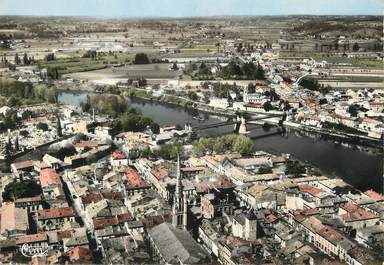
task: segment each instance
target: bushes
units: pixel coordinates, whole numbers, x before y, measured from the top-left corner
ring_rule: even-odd
[[[135,64],[149,64],[150,62],[149,58],[148,58],[147,54],[143,53],[139,53],[135,55],[135,58],[133,62]]]
[[[154,156],[157,157],[163,158],[169,160],[173,160],[177,158],[177,155],[181,153],[184,145],[176,143],[174,144],[167,144],[161,145],[159,150],[154,151]]]
[[[48,125],[45,123],[43,123],[39,122],[36,126],[37,129],[44,131],[48,131]]]
[[[15,181],[5,186],[4,191],[2,195],[4,201],[13,201],[19,198],[22,198],[35,196],[40,195],[42,191],[40,185],[38,185],[35,181],[29,180],[25,180],[22,182],[17,182]]]
[[[286,165],[285,174],[290,175],[295,175],[295,176],[306,173],[306,169],[299,161],[295,161],[289,160]]]

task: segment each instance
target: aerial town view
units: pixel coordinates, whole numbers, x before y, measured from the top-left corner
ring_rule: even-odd
[[[383,44],[384,0],[378,0],[109,0],[0,0],[0,264],[106,264],[297,265],[384,265],[384,59]]]

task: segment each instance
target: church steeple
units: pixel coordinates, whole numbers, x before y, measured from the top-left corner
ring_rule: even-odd
[[[187,222],[186,224],[187,218],[187,206],[186,202],[187,198],[186,199],[185,193],[183,196],[183,189],[181,179],[180,158],[178,153],[177,160],[176,185],[173,201],[172,216],[172,223],[175,227],[179,227],[185,229],[186,229]]]

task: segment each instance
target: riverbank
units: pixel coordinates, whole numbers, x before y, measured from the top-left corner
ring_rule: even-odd
[[[351,134],[342,132],[338,132],[323,128],[314,127],[300,124],[293,122],[285,121],[283,126],[296,130],[301,130],[309,132],[321,134],[322,135],[328,137],[329,140],[337,141],[341,141],[353,144],[369,147],[381,149],[383,148],[383,141],[379,139],[375,139],[367,136]],[[188,107],[188,106],[199,111],[210,114],[227,117],[232,117],[237,113],[233,110],[227,109],[213,108],[205,104],[194,102],[181,97],[171,96],[177,98],[183,99],[189,104],[180,104],[176,101],[169,101],[155,97],[150,97],[140,96],[140,94],[135,94],[134,97],[146,100],[159,102],[176,106]],[[279,124],[279,119],[275,118],[271,118],[264,121],[277,125]]]

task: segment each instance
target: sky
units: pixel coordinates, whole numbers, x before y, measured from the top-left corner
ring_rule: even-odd
[[[384,0],[0,0],[0,15],[24,15],[47,16],[90,16],[113,17],[181,17],[204,16],[227,15],[282,15],[299,14],[322,15],[384,15]]]

